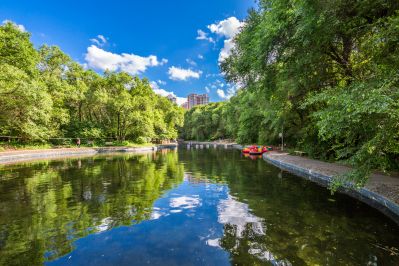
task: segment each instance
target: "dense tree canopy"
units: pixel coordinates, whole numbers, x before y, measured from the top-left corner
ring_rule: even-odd
[[[86,70],[61,51],[58,47],[45,45],[36,50],[31,42],[29,33],[22,32],[13,23],[7,23],[0,27],[0,135],[21,137],[25,140],[40,140],[44,141],[52,137],[66,137],[99,138],[108,137],[120,140],[131,140],[137,142],[145,142],[177,138],[177,127],[183,124],[183,109],[172,103],[165,98],[155,94],[151,88],[148,80],[130,76],[126,73],[105,72],[102,76],[91,70]]]
[[[358,184],[363,184],[372,169],[386,170],[399,168],[399,36],[399,2],[395,0],[370,0],[354,1],[338,0],[328,1],[260,0],[257,10],[251,10],[240,33],[235,38],[232,54],[220,65],[228,81],[243,84],[243,88],[224,105],[225,112],[224,121],[226,135],[230,136],[242,143],[260,142],[271,143],[278,141],[278,133],[283,131],[288,144],[292,147],[301,148],[313,157],[334,160],[346,160],[357,168],[348,178]],[[204,136],[193,127],[190,138],[209,138],[213,133]]]
[[[182,128],[180,136],[185,139],[206,140],[210,140],[223,139],[228,137],[227,133],[225,129],[225,107],[224,103],[221,102],[217,103],[212,103],[205,105],[200,105],[195,107],[191,109],[185,113],[184,122],[184,127]]]

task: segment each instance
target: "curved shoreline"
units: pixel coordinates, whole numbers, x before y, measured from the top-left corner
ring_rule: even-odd
[[[349,167],[339,165],[331,163],[327,163],[302,157],[289,155],[285,153],[275,152],[270,152],[263,154],[263,160],[285,171],[286,171],[324,187],[328,187],[331,183],[335,175],[349,171]],[[364,187],[359,189],[349,188],[340,188],[337,192],[343,193],[360,201],[381,212],[399,225],[399,204],[389,195],[384,195],[379,191],[379,187],[392,185],[399,187],[399,178],[394,178],[377,174],[375,174]],[[190,142],[194,145],[212,145],[228,147],[241,150],[243,146],[238,144],[232,143],[202,142]],[[311,167],[312,163],[321,165],[323,167]],[[184,144],[188,144],[188,142],[183,142]],[[339,168],[338,170],[332,168]]]
[[[56,149],[34,150],[29,150],[5,152],[0,152],[0,165],[5,164],[9,164],[42,159],[54,159],[75,156],[91,156],[96,154],[129,152],[134,153],[149,152],[164,148],[172,148],[178,146],[174,144],[169,145],[157,145],[146,147],[139,147],[135,148],[129,147],[110,147],[88,148],[66,148]],[[313,182],[321,186],[326,187],[331,183],[334,175],[331,171],[311,167],[305,164],[292,162],[292,158],[300,160],[322,164],[326,167],[334,165],[331,164],[305,158],[277,152],[271,152],[263,154],[263,159],[267,162],[281,169]],[[399,225],[399,205],[393,200],[377,191],[378,180],[370,185],[368,184],[363,188],[359,189],[347,188],[341,188],[338,192],[346,194],[361,201],[378,210],[390,218]],[[242,149],[242,145],[230,143],[200,142],[190,142],[193,145],[200,145],[221,146],[227,148]],[[388,177],[384,176],[396,182],[395,185],[399,184],[399,179]],[[348,167],[341,166],[344,170]],[[184,144],[188,144],[188,142],[183,142]],[[388,186],[391,183],[387,182]]]

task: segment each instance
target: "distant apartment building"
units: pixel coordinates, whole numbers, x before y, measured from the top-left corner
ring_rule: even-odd
[[[187,109],[190,109],[194,107],[194,106],[208,104],[209,102],[209,98],[208,94],[189,94],[187,98]]]
[[[177,103],[177,99],[174,95],[170,94],[167,96],[167,99],[173,103]]]

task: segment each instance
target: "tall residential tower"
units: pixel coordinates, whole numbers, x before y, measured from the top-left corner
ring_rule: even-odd
[[[209,102],[209,98],[208,94],[189,94],[187,98],[187,109],[190,109],[195,106],[200,105],[208,104]]]

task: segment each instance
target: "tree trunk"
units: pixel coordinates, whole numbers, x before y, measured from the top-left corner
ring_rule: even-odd
[[[117,119],[117,138],[119,142],[120,140],[120,112],[118,112]]]
[[[79,122],[82,122],[82,102],[79,102],[78,108]]]

